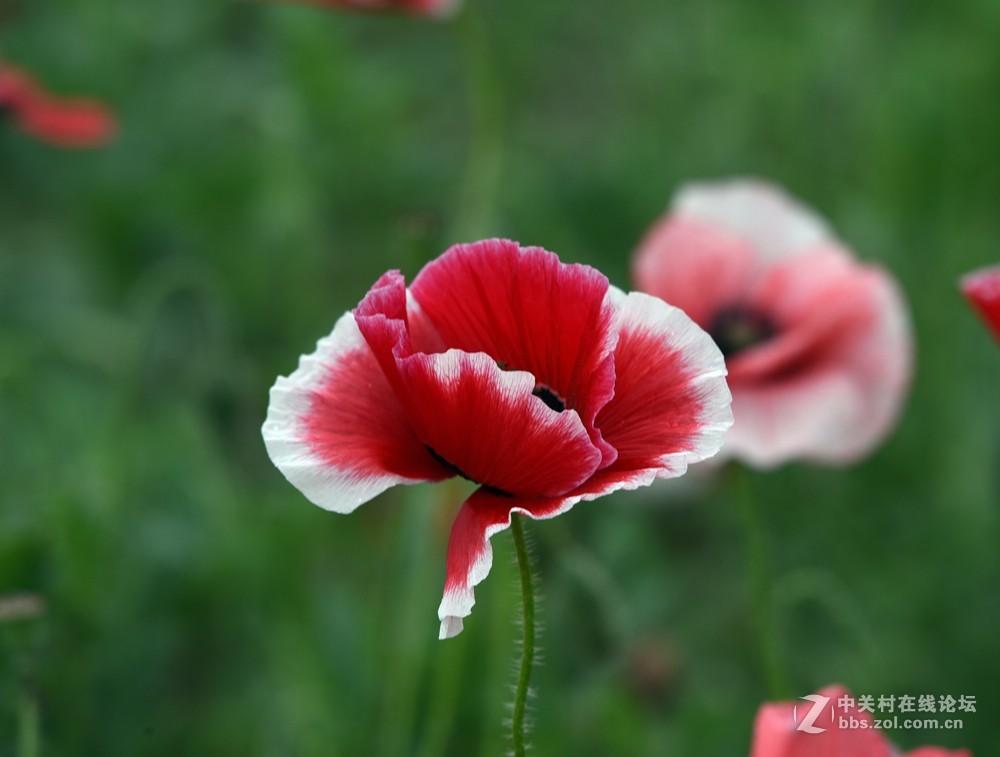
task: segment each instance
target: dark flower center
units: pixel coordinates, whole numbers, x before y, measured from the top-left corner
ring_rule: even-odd
[[[729,357],[769,339],[777,333],[771,320],[764,314],[752,308],[740,305],[724,308],[716,314],[707,330],[725,357]]]
[[[533,390],[532,394],[540,399],[551,409],[560,413],[566,409],[566,404],[560,397],[549,388],[540,384]]]

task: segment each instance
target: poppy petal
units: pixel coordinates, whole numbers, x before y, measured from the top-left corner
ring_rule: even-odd
[[[620,337],[615,353],[616,375],[616,395],[598,414],[597,422],[605,437],[618,451],[618,460],[607,470],[629,477],[642,471],[655,471],[655,477],[674,477],[685,473],[688,464],[712,457],[721,448],[727,429],[732,425],[731,398],[726,381],[726,368],[722,354],[711,338],[682,311],[650,295],[634,292],[622,297],[618,307],[617,327]]]
[[[961,282],[961,288],[968,300],[979,313],[996,338],[1000,341],[1000,266],[975,271],[965,276]]]
[[[912,367],[912,340],[903,297],[893,279],[880,268],[858,264],[839,248],[831,247],[789,260],[773,269],[757,295],[780,324],[777,337],[730,358],[730,382],[733,387],[735,423],[723,454],[734,455],[760,467],[771,467],[797,457],[832,463],[848,463],[865,455],[890,432],[899,414]]]
[[[842,686],[830,686],[820,691],[819,696],[828,700],[824,705],[823,700],[769,703],[762,706],[756,716],[750,757],[892,757],[894,750],[874,724],[869,714],[861,711],[855,706],[844,708],[840,707],[841,697],[850,695]],[[865,722],[867,727],[839,729],[838,714]],[[819,713],[811,712],[816,705],[823,707]],[[805,722],[808,728],[799,728]]]
[[[30,135],[63,147],[79,148],[104,145],[113,138],[117,129],[116,120],[109,110],[99,102],[80,99],[58,100],[48,97],[33,102],[22,110],[20,120],[21,128]]]
[[[824,220],[814,211],[790,196],[778,186],[762,180],[745,178],[718,182],[699,182],[689,184],[681,188],[675,198],[672,211],[678,215],[702,221],[707,225],[720,227],[750,242],[764,258],[773,260],[795,254],[806,248],[833,237]]]
[[[753,282],[756,265],[756,253],[747,241],[721,230],[692,219],[668,215],[651,229],[639,245],[633,268],[633,275],[639,289],[657,296],[682,310],[702,328],[709,328],[712,320],[718,311],[742,302]]]
[[[448,547],[445,589],[438,613],[441,623],[439,639],[453,638],[463,630],[463,619],[469,615],[475,602],[473,587],[481,582],[489,573],[493,563],[493,554],[489,539],[495,534],[507,529],[510,525],[512,513],[517,513],[537,520],[555,517],[573,506],[567,499],[546,499],[527,501],[500,496],[480,488],[461,507],[452,526]]]
[[[559,495],[581,484],[598,468],[601,458],[576,410],[567,409],[557,413],[535,394],[536,378],[526,371],[502,369],[490,355],[453,350],[431,354],[414,352],[407,311],[404,280],[396,271],[382,276],[355,311],[360,331],[364,335],[420,440],[450,469],[479,484],[513,495],[528,497]]]
[[[614,310],[608,298],[608,279],[590,266],[562,264],[556,255],[536,247],[523,248],[509,240],[489,240],[467,245],[457,245],[421,270],[410,290],[449,347],[488,354],[504,368],[530,372],[541,386],[545,387],[579,415],[602,456],[602,467],[612,463],[616,455],[613,446],[604,442],[594,419],[615,392],[615,370],[613,356],[617,335],[613,327]]]
[[[454,474],[435,461],[416,436],[376,360],[349,312],[339,319],[331,335],[319,341],[315,353],[301,358],[298,368],[287,378],[280,376],[271,390],[268,414],[262,432],[269,456],[282,473],[311,501],[326,509],[347,514],[395,484],[442,480]]]

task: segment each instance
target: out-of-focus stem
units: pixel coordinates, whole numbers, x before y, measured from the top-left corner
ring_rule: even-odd
[[[463,55],[472,132],[466,171],[456,213],[450,231],[449,243],[472,241],[496,233],[494,226],[496,200],[503,162],[503,106],[499,83],[490,51],[486,30],[475,3],[467,3],[454,24]]]
[[[535,649],[535,600],[530,556],[526,543],[520,515],[512,514],[510,529],[513,537],[520,577],[523,607],[523,633],[520,668],[516,686],[512,714],[512,735],[514,757],[522,757],[526,754],[525,735],[525,720]]]
[[[746,539],[746,546],[754,627],[760,663],[767,686],[769,698],[776,700],[787,698],[789,694],[789,685],[778,654],[775,622],[770,560],[767,539],[756,502],[748,479],[749,475],[745,469],[739,468],[737,480],[738,494]]]
[[[26,691],[22,691],[18,699],[18,757],[37,757],[39,753],[39,716],[37,700]]]

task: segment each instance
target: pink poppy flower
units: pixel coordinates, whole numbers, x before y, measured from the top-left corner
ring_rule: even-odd
[[[684,310],[717,341],[727,359],[735,420],[723,453],[759,467],[772,467],[796,458],[836,464],[854,461],[872,450],[895,424],[911,373],[911,339],[907,309],[893,278],[879,267],[858,262],[817,215],[769,184],[751,180],[689,185],[681,190],[669,212],[645,235],[634,260],[634,275],[639,289],[655,295]]]
[[[40,88],[30,75],[0,61],[0,121],[5,114],[11,117],[22,131],[37,139],[60,147],[83,148],[103,145],[113,137],[116,130],[115,118],[106,107],[96,101],[87,99],[62,99],[53,97]]]
[[[901,755],[883,734],[875,728],[872,716],[866,711],[861,711],[850,692],[838,684],[824,688],[816,695],[817,699],[788,702],[767,703],[760,708],[756,717],[750,757],[973,757],[967,750],[954,751],[938,747],[923,747]]]
[[[480,485],[456,515],[449,540],[444,596],[439,609],[442,639],[458,634],[474,603],[473,587],[486,577],[493,561],[489,538],[509,526],[513,512],[535,519],[555,518],[579,502],[683,474],[689,464],[715,455],[732,420],[723,357],[712,340],[681,311],[641,292],[625,295],[592,267],[562,264],[555,254],[501,239],[456,246],[424,267],[408,289],[399,271],[387,272],[289,377],[280,377],[272,389],[263,435],[271,460],[314,504],[346,514],[395,484],[437,481],[458,475]]]
[[[979,313],[996,338],[1000,341],[1000,265],[972,272],[961,279],[961,289],[968,300]]]
[[[461,0],[273,0],[277,2],[284,2],[305,4],[352,10],[377,12],[386,11],[396,11],[418,16],[445,17],[455,13]]]

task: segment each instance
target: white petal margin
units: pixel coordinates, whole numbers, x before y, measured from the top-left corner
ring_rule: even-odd
[[[377,364],[358,328],[352,313],[347,312],[338,320],[332,333],[318,342],[315,353],[301,357],[297,368],[289,377],[279,377],[271,389],[267,416],[262,428],[262,434],[269,457],[286,478],[312,502],[325,509],[340,513],[349,513],[394,485],[405,483],[416,483],[428,479],[404,477],[385,469],[378,461],[365,458],[365,450],[360,446],[351,450],[352,464],[335,465],[319,456],[306,441],[307,430],[303,420],[312,409],[312,395],[328,382],[330,369],[348,357],[357,358],[359,353],[365,357],[364,361],[372,371],[378,371]],[[369,423],[370,419],[358,417],[357,424]],[[376,375],[382,381],[380,371]]]
[[[474,508],[473,499],[479,498],[497,508],[497,515],[506,509],[506,517],[498,517],[481,529],[482,536],[463,582],[445,590],[438,612],[441,623],[439,639],[455,637],[463,630],[463,619],[470,614],[475,603],[474,589],[489,573],[494,559],[490,539],[493,535],[509,528],[512,512],[537,520],[549,519],[565,513],[580,501],[590,501],[619,490],[633,490],[650,485],[658,478],[670,478],[682,475],[690,465],[718,454],[733,419],[724,359],[713,340],[681,311],[654,297],[640,293],[627,294],[612,286],[607,295],[618,311],[618,332],[638,330],[662,340],[663,354],[680,351],[683,356],[689,384],[696,387],[700,406],[698,421],[700,427],[685,450],[650,457],[649,464],[635,469],[619,468],[620,460],[608,468],[599,471],[573,492],[558,498],[515,503],[479,490],[462,508]]]
[[[686,450],[660,455],[657,459],[656,478],[672,478],[685,474],[690,463],[697,463],[715,456],[723,446],[727,432],[733,424],[732,397],[726,378],[728,372],[723,355],[714,340],[683,311],[654,296],[639,292],[631,292],[619,303],[618,326],[621,337],[630,332],[637,332],[660,341],[662,355],[680,354],[688,377],[687,384],[695,388],[700,407],[697,420],[699,428]]]
[[[682,186],[675,195],[671,209],[674,213],[724,228],[752,243],[764,259],[777,260],[804,250],[814,245],[834,238],[832,231],[820,215],[771,182],[752,178],[736,178],[722,181],[695,182]]]

